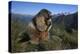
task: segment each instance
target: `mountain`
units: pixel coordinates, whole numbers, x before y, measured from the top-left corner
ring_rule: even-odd
[[[77,30],[78,28],[78,12],[75,13],[67,15],[60,15],[52,18],[53,25],[54,24],[59,25],[64,27],[68,32],[68,30],[71,31],[73,29]]]
[[[65,16],[64,23],[65,26],[70,28],[77,29],[78,29],[78,12],[76,12],[76,13]]]
[[[11,20],[13,21],[25,23],[29,22],[33,17],[32,15],[28,15],[16,14],[12,13],[11,16]]]

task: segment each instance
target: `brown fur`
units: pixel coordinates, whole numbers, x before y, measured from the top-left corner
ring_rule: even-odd
[[[30,41],[32,43],[38,44],[39,43],[43,41],[47,41],[49,37],[48,34],[49,36],[49,31],[48,30],[49,26],[50,26],[48,21],[51,17],[50,16],[50,12],[48,10],[44,9],[42,9],[32,20],[28,25],[27,28],[27,32],[30,38],[29,42]]]

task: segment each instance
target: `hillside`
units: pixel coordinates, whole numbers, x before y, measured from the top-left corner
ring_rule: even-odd
[[[64,26],[66,30],[69,29],[70,30],[74,29],[77,30],[78,28],[78,13],[77,12],[72,14],[66,15],[61,15],[54,18],[53,16],[53,20],[52,18],[54,24],[58,25],[60,25],[58,24],[63,25],[63,28]]]
[[[74,49],[78,48],[78,16],[77,18],[78,13],[74,13],[72,14],[66,15],[62,15],[55,17],[52,18],[52,25],[53,23],[51,30],[49,31],[50,33],[50,40],[47,42],[43,42],[43,44],[39,45],[29,44],[25,42],[21,43],[18,43],[18,39],[20,38],[19,35],[22,31],[24,31],[27,26],[27,23],[31,20],[33,16],[29,15],[24,16],[26,15],[16,14],[12,14],[11,21],[11,45],[12,43],[11,47],[12,45],[12,50],[10,51],[15,52],[23,52],[38,51],[43,51],[48,50],[46,51],[51,50],[59,50],[70,49]],[[24,36],[28,35],[24,33],[22,37],[26,37]]]

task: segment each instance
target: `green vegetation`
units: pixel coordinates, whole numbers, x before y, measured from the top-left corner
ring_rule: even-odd
[[[43,51],[56,50],[72,49],[74,49],[78,48],[78,30],[74,29],[71,28],[72,31],[71,32],[67,32],[64,25],[63,20],[62,22],[58,24],[53,22],[53,25],[50,31],[50,40],[48,41],[43,42],[37,45],[35,44],[31,44],[27,42],[18,42],[19,38],[20,38],[19,35],[22,31],[24,31],[27,26],[27,24],[22,22],[23,21],[19,21],[19,19],[13,18],[16,20],[11,20],[11,48],[12,46],[11,52],[28,52],[32,51],[30,52],[35,51]],[[23,36],[21,37],[24,37],[26,35],[28,35],[26,34]]]

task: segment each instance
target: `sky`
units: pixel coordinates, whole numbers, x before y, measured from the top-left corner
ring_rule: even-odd
[[[77,11],[78,11],[78,9],[77,5],[72,5],[60,4],[56,4],[52,3],[54,4],[46,3],[38,3],[26,2],[12,1],[11,6],[11,12],[14,13],[24,14],[35,15],[42,9],[46,9],[52,12],[52,14],[65,13],[66,12],[73,13]]]

